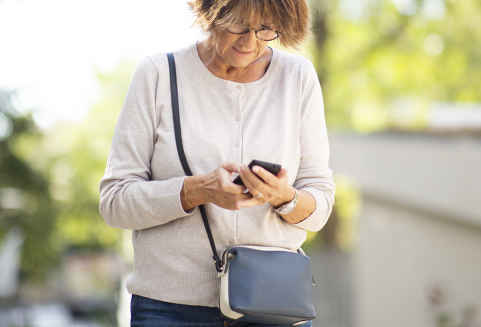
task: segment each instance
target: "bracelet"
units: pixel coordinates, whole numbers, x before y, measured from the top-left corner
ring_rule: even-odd
[[[185,201],[189,206],[193,208],[194,206],[189,203],[187,199],[187,191],[185,190],[185,186],[184,184],[183,191]]]
[[[295,208],[297,204],[299,196],[299,193],[297,189],[295,189],[295,194],[294,199],[277,208],[273,208],[274,211],[281,215],[287,214],[293,211]]]

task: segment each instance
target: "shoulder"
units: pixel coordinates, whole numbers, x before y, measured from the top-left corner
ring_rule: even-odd
[[[296,54],[286,52],[278,49],[274,49],[275,54],[277,62],[277,65],[276,65],[278,72],[286,77],[293,78],[297,83],[300,80],[304,82],[315,80],[318,80],[316,71],[313,65],[310,60],[303,56]]]
[[[298,71],[315,72],[315,69],[313,65],[310,60],[305,57],[298,54],[289,53],[278,49],[274,49],[279,64],[282,68],[296,70]]]
[[[135,75],[146,76],[152,76],[154,75],[159,76],[161,72],[165,70],[168,66],[168,63],[166,53],[159,53],[144,57],[140,62],[136,68]]]
[[[156,74],[157,76],[162,75],[166,72],[168,72],[168,64],[167,53],[157,53],[144,57],[138,65],[136,70],[136,74],[149,75]],[[190,54],[193,44],[186,47],[172,51],[174,55],[176,66],[180,62],[182,62],[186,60]]]

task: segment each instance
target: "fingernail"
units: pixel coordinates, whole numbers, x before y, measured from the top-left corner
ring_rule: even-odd
[[[253,171],[257,173],[259,170],[259,169],[256,165],[253,169]]]

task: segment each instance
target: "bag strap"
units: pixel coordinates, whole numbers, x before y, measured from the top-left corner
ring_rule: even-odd
[[[174,129],[175,136],[178,154],[184,171],[187,176],[191,176],[193,175],[190,169],[184,152],[181,133],[180,119],[178,98],[178,94],[176,74],[175,61],[172,53],[167,53],[167,55],[169,66],[170,78],[171,92],[172,106]],[[223,271],[221,259],[218,256],[214,241],[204,206],[200,204],[199,208],[207,235],[212,249],[216,270],[219,272]]]

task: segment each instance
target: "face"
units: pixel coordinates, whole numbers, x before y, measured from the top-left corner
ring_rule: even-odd
[[[237,34],[232,34],[225,29],[218,37],[215,47],[215,54],[218,60],[229,66],[239,68],[247,66],[262,55],[266,49],[268,41],[259,40],[256,36],[255,32],[252,28],[248,33],[239,35]]]

